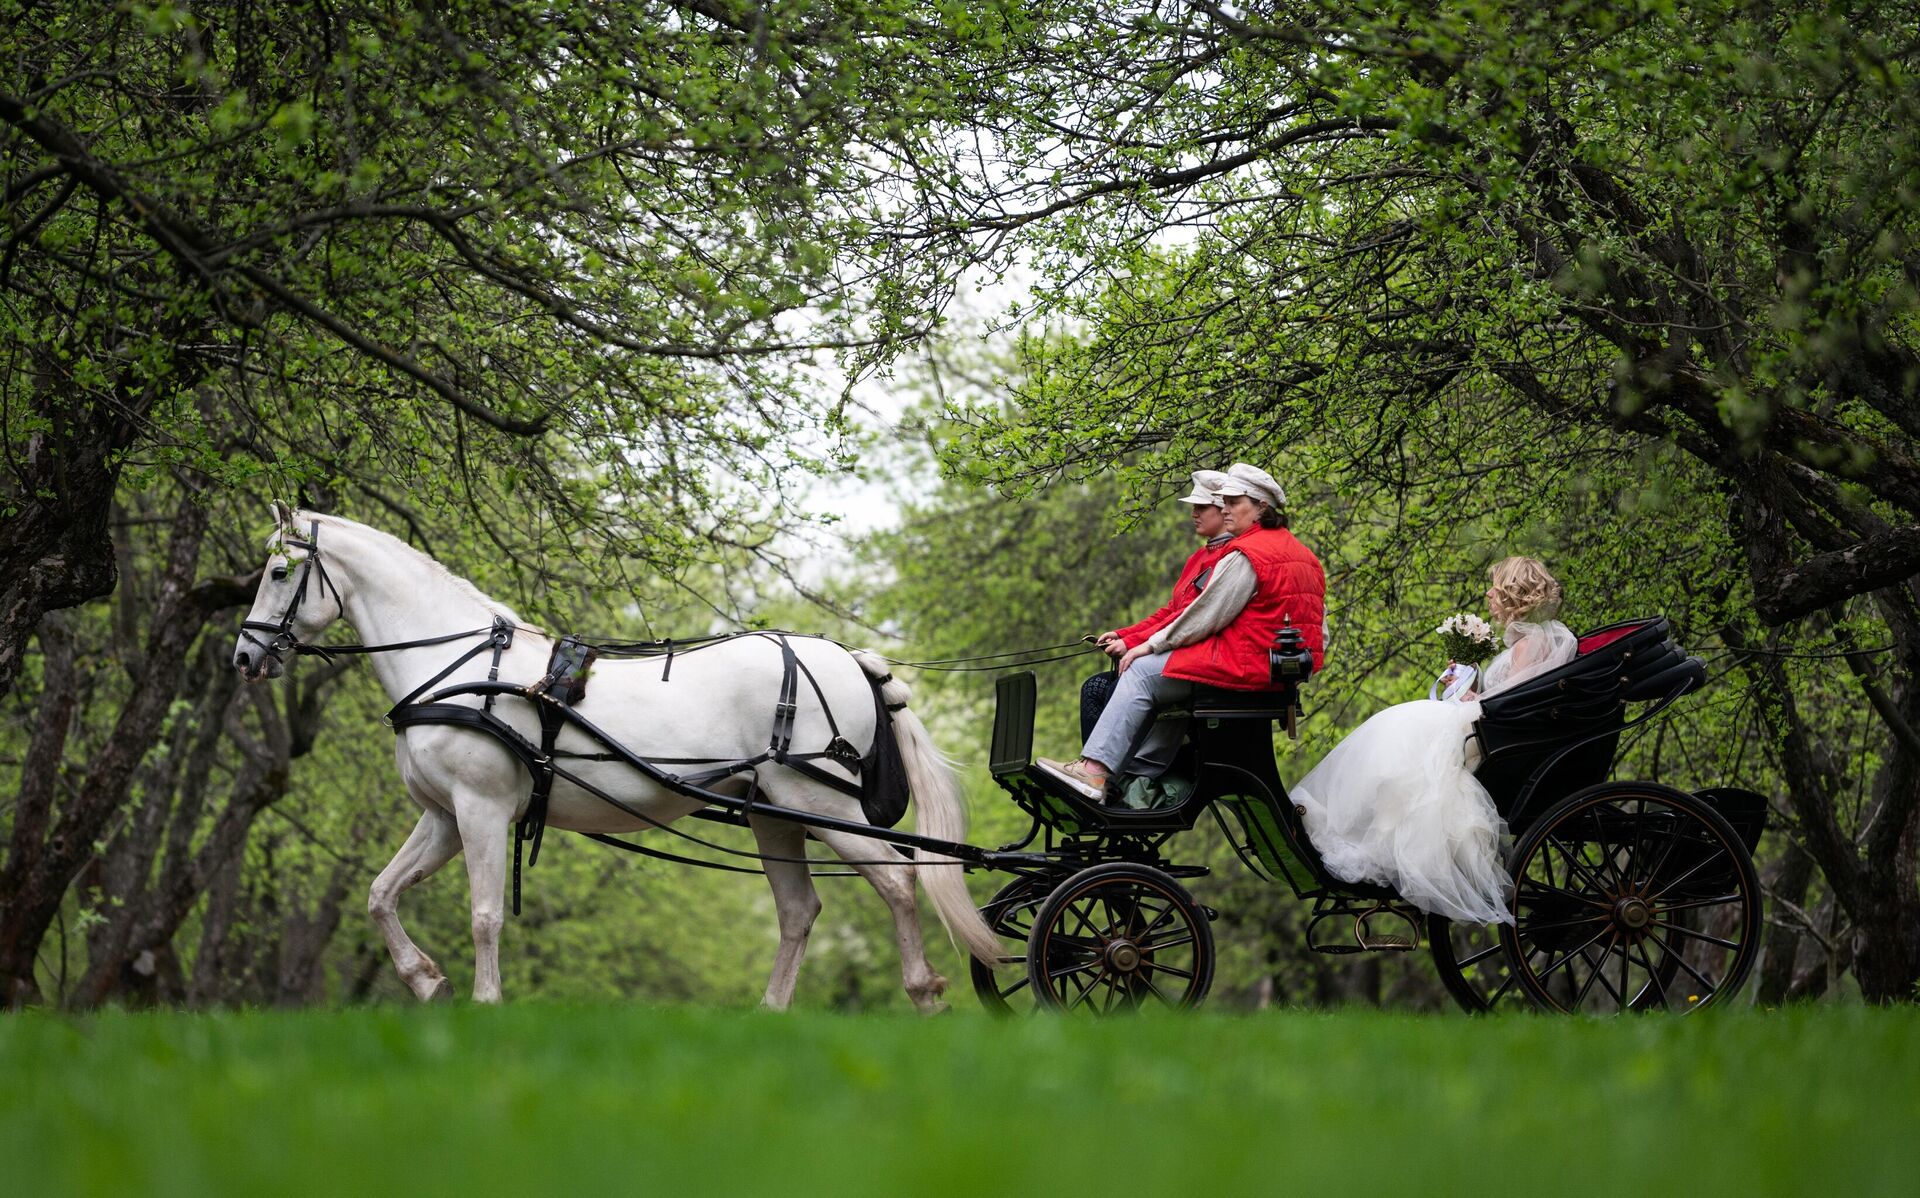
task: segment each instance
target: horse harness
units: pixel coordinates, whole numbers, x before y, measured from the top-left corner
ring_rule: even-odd
[[[515,826],[512,907],[519,914],[523,849],[529,869],[538,861],[554,778],[560,774],[590,794],[655,827],[665,826],[555,764],[556,759],[624,762],[676,793],[704,800],[714,797],[703,788],[767,762],[777,763],[860,801],[869,825],[892,828],[904,812],[908,797],[904,768],[890,721],[906,704],[885,702],[880,689],[892,676],[869,677],[877,708],[874,745],[864,756],[843,736],[818,680],[795,652],[790,637],[810,635],[775,631],[753,631],[679,640],[593,643],[570,633],[557,641],[542,678],[528,685],[499,682],[500,657],[511,646],[517,625],[497,615],[490,627],[413,640],[375,645],[322,646],[299,640],[292,627],[316,577],[320,594],[330,593],[344,616],[344,603],[320,556],[317,519],[303,541],[285,537],[282,544],[307,551],[295,590],[276,622],[243,621],[242,635],[278,663],[286,651],[331,660],[338,654],[373,654],[483,638],[390,707],[384,722],[398,734],[410,727],[436,724],[472,728],[499,740],[528,770],[533,782],[528,804]],[[751,757],[714,764],[714,758],[643,758],[615,742],[574,709],[585,697],[592,664],[600,657],[665,657],[662,682],[669,680],[674,657],[741,636],[773,640],[782,655],[782,674],[768,748]],[[795,752],[792,745],[802,676],[812,689],[830,731],[829,742],[821,751]],[[531,701],[540,721],[537,744],[493,712],[495,698],[506,695]],[[570,722],[607,747],[609,752],[581,753],[556,750],[559,734]],[[432,690],[462,666],[491,649],[487,680]],[[679,863],[728,868],[596,834],[589,837],[631,851]],[[740,810],[723,821],[743,824],[759,790],[754,778]],[[834,762],[857,777],[857,782],[819,768],[822,760]],[[677,775],[659,768],[670,765],[706,765],[705,769]],[[462,694],[482,697],[481,707],[447,701]]]

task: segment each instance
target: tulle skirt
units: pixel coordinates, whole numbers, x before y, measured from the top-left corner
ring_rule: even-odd
[[[1390,885],[1416,907],[1460,922],[1483,924],[1512,922],[1507,908],[1512,884],[1500,861],[1506,828],[1486,790],[1475,780],[1467,744],[1480,704],[1424,700],[1397,705],[1378,713],[1340,742],[1289,794],[1302,809],[1306,830],[1331,873],[1344,880]]]

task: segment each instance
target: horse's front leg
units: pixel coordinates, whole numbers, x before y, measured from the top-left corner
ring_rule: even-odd
[[[444,811],[428,807],[394,858],[375,880],[369,892],[368,912],[381,932],[401,978],[422,1001],[450,997],[452,991],[444,975],[432,959],[414,944],[399,921],[397,910],[400,895],[441,868],[461,850],[460,834],[453,818]]]
[[[457,791],[454,797],[455,816],[466,854],[470,886],[471,923],[475,950],[475,974],[473,994],[474,1001],[493,1003],[501,1000],[501,979],[499,965],[499,941],[505,918],[505,888],[510,834],[516,803],[469,791]]]

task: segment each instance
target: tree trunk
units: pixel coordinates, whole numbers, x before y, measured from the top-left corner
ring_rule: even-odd
[[[1865,999],[1874,1002],[1912,1001],[1920,995],[1920,893],[1916,893],[1916,863],[1920,861],[1920,805],[1915,805],[1913,791],[1920,786],[1920,772],[1913,757],[1896,743],[1875,779],[1875,801],[1866,818],[1872,850],[1863,869],[1859,895],[1847,910],[1854,924],[1854,974]],[[1876,823],[1904,816],[1899,836],[1871,836]]]
[[[0,695],[10,692],[19,674],[28,640],[47,613],[110,594],[117,576],[109,513],[120,470],[113,462],[117,448],[108,437],[91,437],[92,429],[57,428],[53,435],[34,447],[11,496],[19,510],[0,522]]]
[[[1787,999],[1796,977],[1795,968],[1800,946],[1808,934],[1789,922],[1793,916],[1776,911],[1777,922],[1767,930],[1755,1001],[1759,1006],[1777,1006]],[[1770,890],[1776,899],[1803,908],[1814,870],[1813,858],[1795,846],[1789,845]]]
[[[0,912],[11,910],[40,853],[55,794],[64,772],[63,756],[77,701],[73,638],[61,615],[49,613],[38,628],[42,657],[42,691],[22,772],[7,860],[0,870]],[[28,968],[0,977],[0,1008],[11,1009],[38,1001],[40,995],[30,962]]]
[[[0,990],[16,1002],[32,992],[35,956],[69,885],[94,853],[94,845],[123,801],[134,773],[161,730],[180,681],[183,662],[209,614],[225,603],[222,595],[195,588],[192,583],[208,521],[205,508],[189,499],[176,517],[139,674],[104,749],[92,763],[79,793],[64,807],[51,835],[39,846],[29,846],[0,915]]]

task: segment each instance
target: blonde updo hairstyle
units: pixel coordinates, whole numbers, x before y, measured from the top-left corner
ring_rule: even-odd
[[[1514,621],[1541,621],[1550,619],[1557,615],[1561,605],[1563,593],[1561,585],[1538,559],[1524,556],[1513,556],[1502,560],[1491,567],[1489,574],[1492,597],[1505,612],[1505,618]]]

